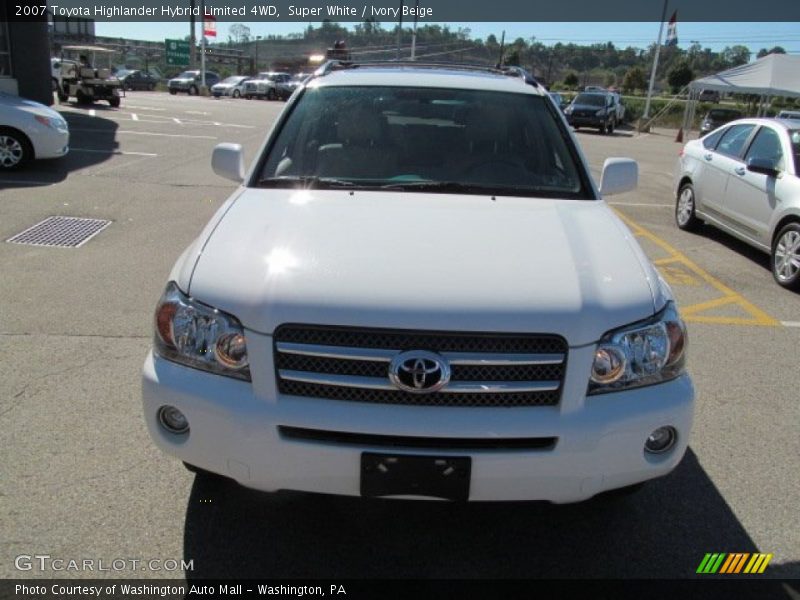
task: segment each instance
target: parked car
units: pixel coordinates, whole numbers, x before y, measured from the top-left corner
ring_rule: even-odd
[[[69,131],[67,123],[59,113],[42,104],[0,91],[0,172],[21,167],[30,160],[56,158],[66,155],[69,150]]]
[[[694,392],[684,365],[686,337],[672,294],[622,221],[601,198],[634,189],[638,175],[635,160],[607,159],[598,189],[565,121],[553,111],[546,90],[517,68],[485,70],[399,62],[387,65],[329,64],[296,91],[246,176],[241,145],[218,144],[211,159],[215,172],[241,184],[175,265],[156,308],[154,346],[143,367],[143,411],[153,442],[203,476],[221,475],[265,492],[285,489],[348,495],[481,500],[581,501],[608,490],[626,489],[672,471],[689,444]]]
[[[729,122],[743,117],[742,112],[735,109],[720,108],[716,108],[710,110],[704,117],[701,123],[700,134],[703,135],[710,133],[719,127]]]
[[[238,98],[242,96],[245,88],[244,83],[248,78],[245,76],[230,76],[211,87],[211,93],[214,97],[229,96],[234,98]]]
[[[295,75],[288,80],[285,80],[277,83],[277,89],[278,97],[282,100],[287,100],[292,94],[309,76],[307,73],[300,73]]]
[[[800,120],[800,111],[782,110],[776,117],[780,119],[785,119]]]
[[[124,90],[142,90],[153,91],[157,86],[159,79],[150,73],[145,71],[137,70],[118,72],[117,76],[120,80]]]
[[[563,111],[566,107],[567,103],[562,95],[558,92],[548,92],[550,96],[553,100],[556,105]]]
[[[249,99],[253,98],[262,99],[275,100],[279,98],[278,85],[292,80],[291,74],[279,72],[261,72],[256,77],[245,81],[244,98]]]
[[[698,95],[698,101],[718,103],[720,100],[720,94],[718,91],[702,89]]]
[[[201,71],[197,70],[190,70],[181,73],[168,81],[168,89],[170,94],[174,95],[180,92],[185,92],[191,95],[198,95],[202,82]],[[213,87],[219,80],[219,75],[211,71],[206,71],[205,76],[205,82],[207,87]]]
[[[617,122],[617,109],[616,100],[611,93],[584,92],[577,95],[570,105],[565,110],[565,114],[570,125],[578,129],[582,127],[597,127],[600,133],[613,133]]]
[[[744,119],[735,121],[698,140],[690,141],[685,145],[677,166],[675,185],[677,226],[685,230],[696,230],[704,221],[771,255],[772,274],[779,285],[792,289],[800,290],[800,149],[800,124],[789,120],[761,119]]]

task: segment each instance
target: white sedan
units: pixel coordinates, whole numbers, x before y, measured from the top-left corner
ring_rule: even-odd
[[[800,290],[800,163],[800,123],[787,119],[739,119],[700,139],[688,142],[681,153],[675,177],[676,209],[675,214],[677,226],[684,230],[695,230],[704,221],[771,255],[772,272],[777,283],[786,288]]]
[[[59,113],[42,104],[16,96],[0,92],[0,171],[18,168],[33,158],[41,159],[62,157],[67,154],[69,149],[69,132],[67,123]]]
[[[244,84],[248,77],[244,76],[230,76],[211,87],[211,93],[214,97],[227,96],[238,98],[242,96],[245,88]]]

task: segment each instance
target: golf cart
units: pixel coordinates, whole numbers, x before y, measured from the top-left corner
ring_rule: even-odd
[[[57,94],[60,102],[66,102],[70,97],[74,97],[78,104],[87,104],[106,99],[112,107],[118,107],[120,103],[120,95],[121,83],[111,72],[111,56],[115,51],[95,46],[63,46],[62,51],[60,75],[57,88]],[[106,57],[104,61],[108,66],[104,68],[97,68],[96,60],[97,56]]]

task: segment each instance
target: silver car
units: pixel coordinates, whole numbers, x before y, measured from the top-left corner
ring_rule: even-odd
[[[699,139],[688,142],[681,152],[675,176],[676,209],[675,216],[678,227],[684,230],[696,230],[704,221],[771,255],[772,272],[777,283],[786,288],[800,290],[800,159],[800,122],[787,119],[739,119]]]

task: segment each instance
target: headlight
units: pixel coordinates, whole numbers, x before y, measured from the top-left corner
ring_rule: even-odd
[[[67,130],[67,124],[65,120],[59,117],[49,117],[41,115],[34,115],[35,120],[41,124],[47,127],[58,130],[65,131]]]
[[[239,379],[251,381],[245,336],[242,326],[236,318],[192,299],[182,293],[174,282],[170,282],[156,307],[154,349],[161,357],[187,366]]]
[[[605,109],[600,109],[594,114],[597,116],[604,116],[605,114]]]
[[[678,315],[674,303],[670,301],[663,310],[652,319],[609,332],[601,339],[595,352],[588,390],[588,394],[600,394],[664,382],[678,377],[684,371],[687,341],[687,335],[685,325]]]
[[[573,107],[571,106],[569,106],[564,110],[565,114],[572,114],[573,110]]]

